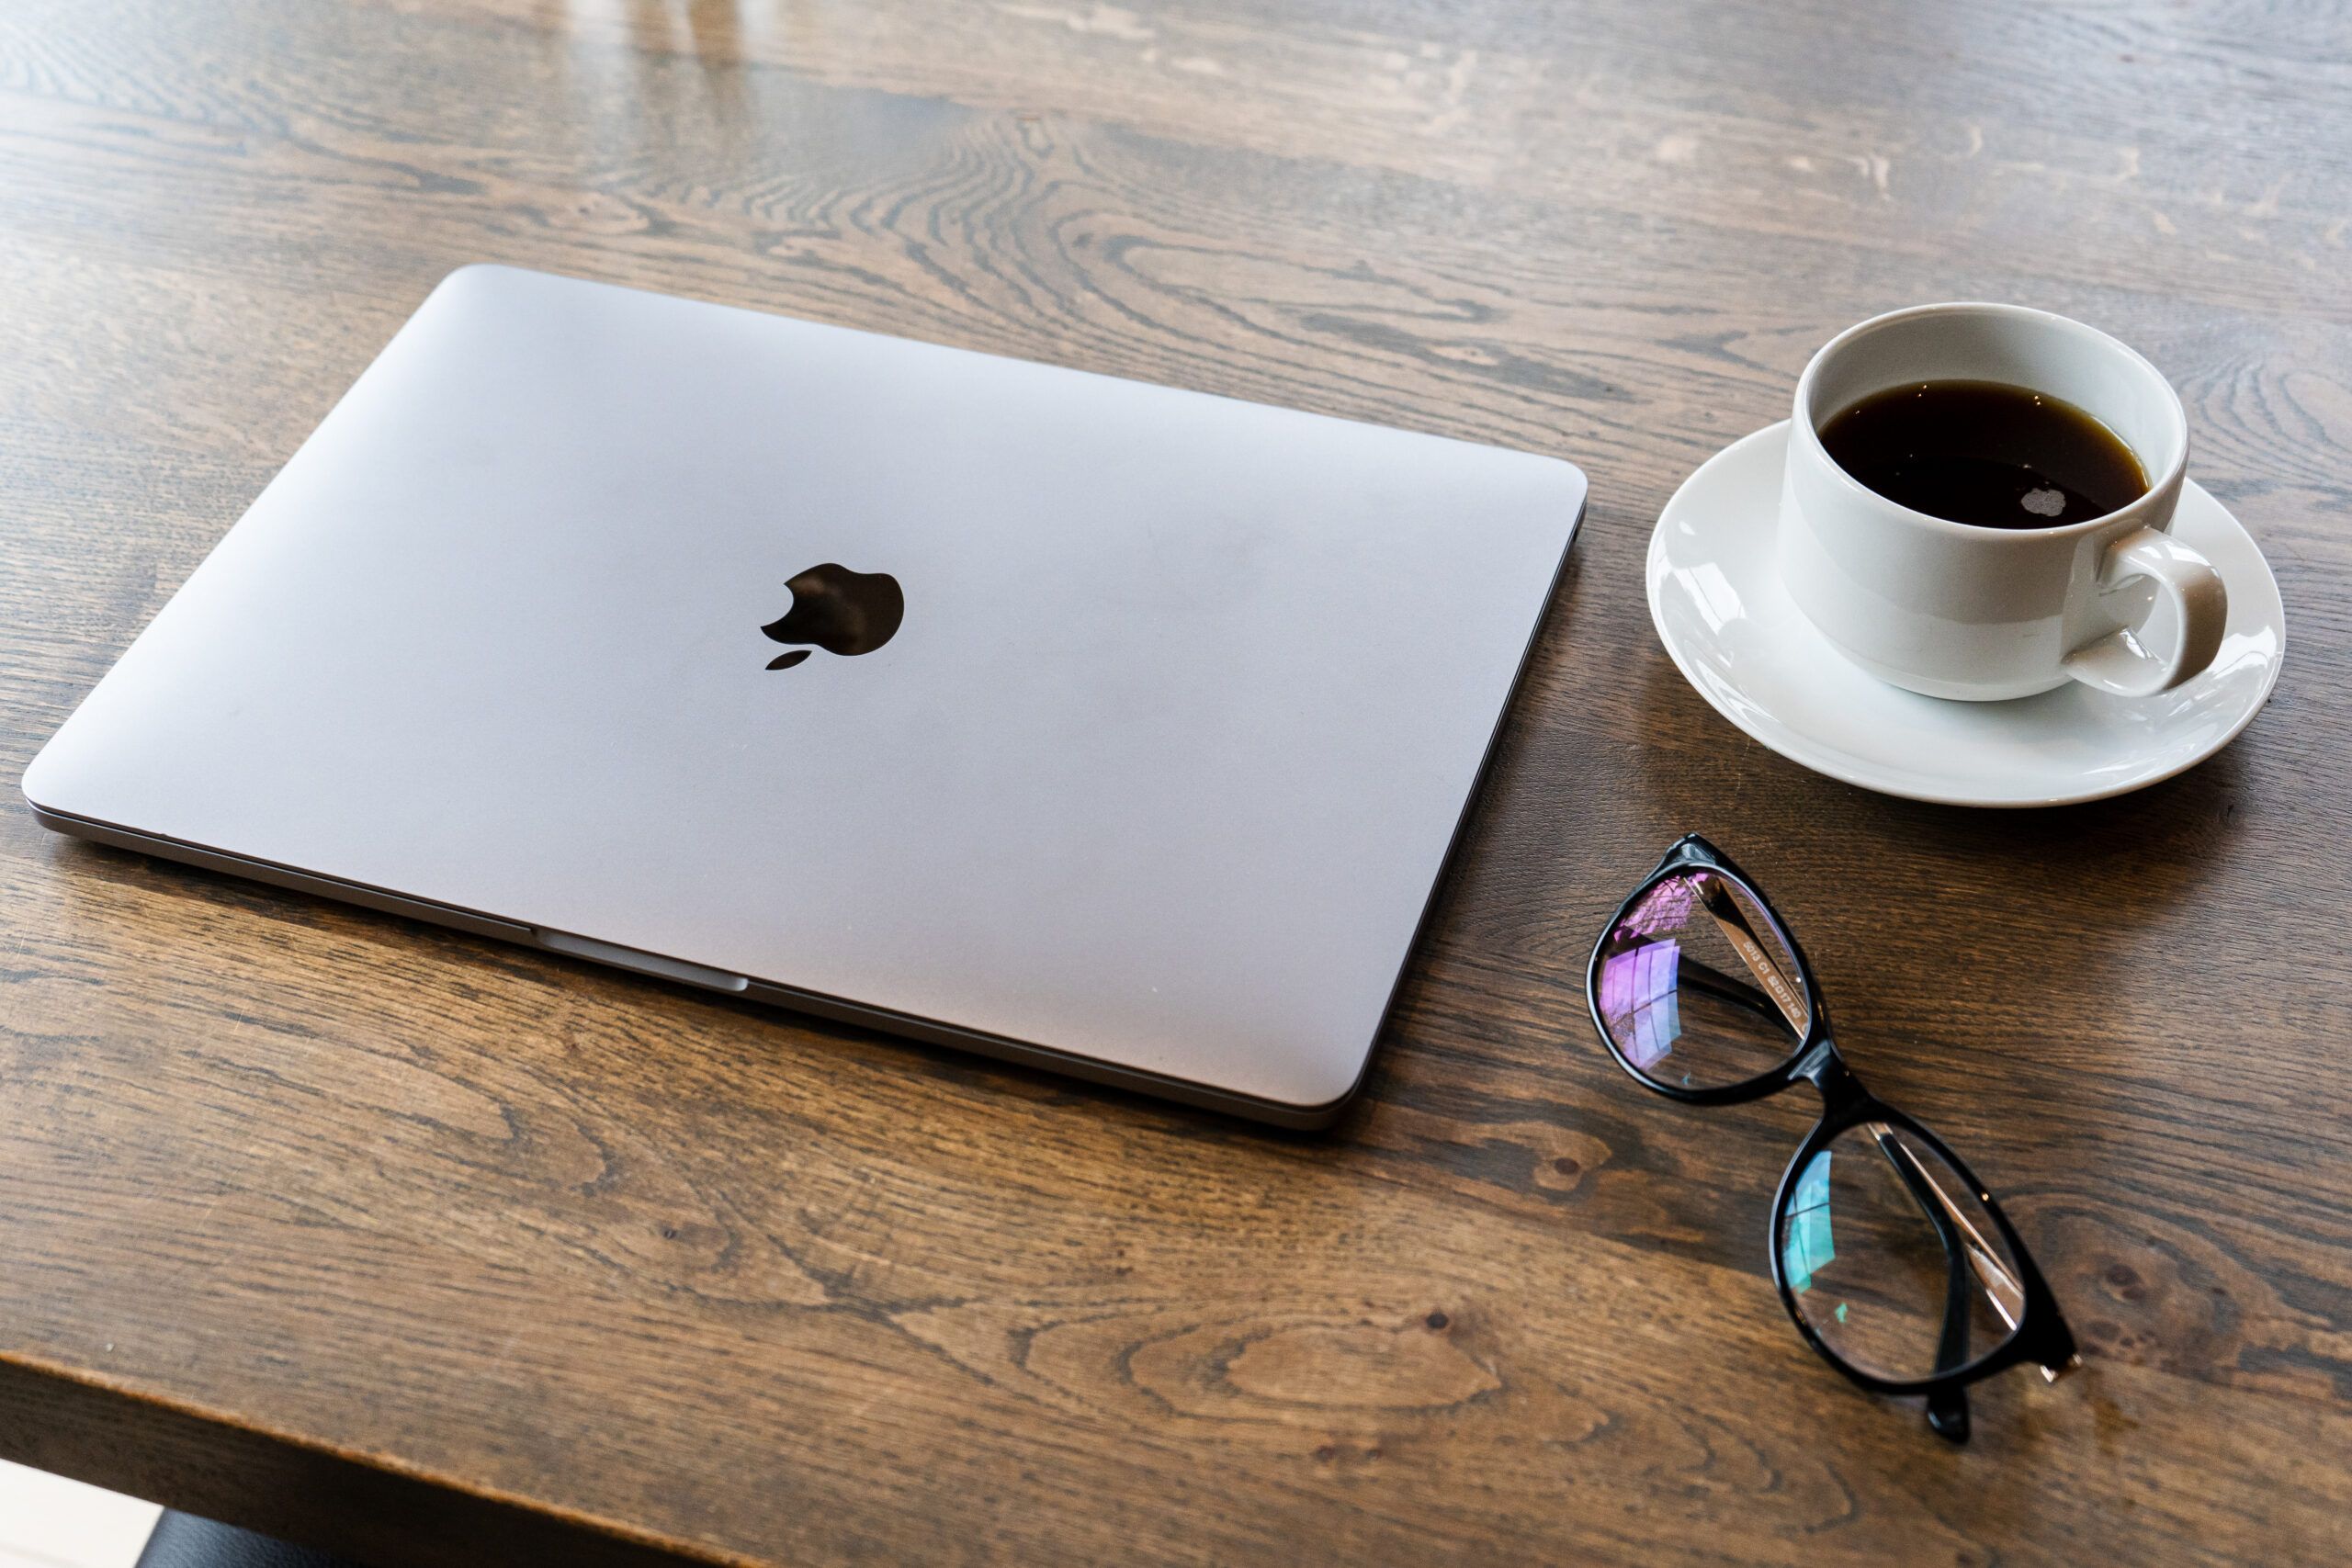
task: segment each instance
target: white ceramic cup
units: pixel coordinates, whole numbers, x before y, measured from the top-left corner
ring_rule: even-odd
[[[1848,329],[1817,352],[1797,382],[1779,518],[1777,563],[1792,601],[1827,638],[1862,668],[1890,683],[1937,697],[1993,701],[2044,692],[2075,679],[2107,693],[2135,697],[2168,690],[2205,670],[2220,648],[2227,593],[2210,561],[2168,534],[2185,476],[2187,419],[2176,391],[2147,360],[2102,332],[2050,312],[1994,303],[1947,303],[1893,311]],[[1939,378],[2004,382],[2065,400],[2099,420],[2133,451],[2152,484],[2144,496],[2103,516],[2045,530],[1984,527],[1940,519],[1887,500],[1851,477],[1829,456],[1817,434],[1823,423],[1863,397],[1901,385]]]

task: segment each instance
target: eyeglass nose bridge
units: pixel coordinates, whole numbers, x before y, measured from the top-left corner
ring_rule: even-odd
[[[1823,1096],[1823,1121],[1844,1126],[1878,1103],[1844,1061],[1833,1039],[1825,1033],[1787,1069],[1790,1080],[1803,1079],[1811,1082]]]

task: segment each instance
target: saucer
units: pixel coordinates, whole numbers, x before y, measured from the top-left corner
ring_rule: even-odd
[[[1649,605],[1661,640],[1684,678],[1723,716],[1765,746],[1811,770],[1880,793],[1944,804],[2009,807],[2063,805],[2110,797],[2166,779],[2208,758],[2237,736],[2263,706],[2278,676],[2284,644],[2283,607],[2273,574],[2256,543],[2228,511],[2193,481],[2185,484],[2171,532],[2212,562],[2230,595],[2225,637],[2211,668],[2170,692],[2142,698],[2117,698],[2072,681],[2052,692],[2008,701],[1979,703],[1929,698],[1882,682],[1848,660],[1794,608],[1777,577],[1773,547],[1788,426],[1784,421],[1732,444],[1694,471],[1667,504],[1651,539],[1646,571]]]

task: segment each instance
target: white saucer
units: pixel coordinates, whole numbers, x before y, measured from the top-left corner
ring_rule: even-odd
[[[1773,545],[1787,429],[1785,421],[1734,443],[1693,472],[1666,506],[1652,537],[1646,570],[1649,606],[1661,640],[1683,676],[1727,719],[1766,746],[1809,769],[1877,792],[1938,803],[2015,808],[2104,799],[2164,780],[2205,760],[2237,736],[2262,707],[2278,679],[2284,648],[2283,607],[2272,572],[2253,539],[2223,507],[2192,480],[2185,486],[2172,531],[2214,563],[2229,592],[2226,637],[2211,669],[2169,693],[2134,700],[2100,694],[2076,682],[2051,693],[2007,702],[1973,703],[1928,698],[1881,682],[1841,656],[1791,604],[1774,570]]]

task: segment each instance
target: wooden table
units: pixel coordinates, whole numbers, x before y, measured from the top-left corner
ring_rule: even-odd
[[[1360,1109],[1328,1137],[1295,1138],[51,837],[13,800],[0,810],[0,1455],[400,1563],[721,1562],[2343,1562],[2352,1551],[2352,9],[2334,3],[1487,4],[855,0],[775,6],[578,0],[17,2],[0,17],[0,769],[15,774],[446,269],[491,258],[1569,456],[1592,476],[1593,513]],[[1724,440],[1780,417],[1802,361],[1837,327],[1900,302],[2009,298],[2085,316],[2143,348],[2185,393],[2201,480],[2241,513],[2278,570],[2292,631],[2284,683],[2247,736],[2207,766],[2128,799],[2062,812],[1993,815],[1894,802],[1813,776],[1741,738],[1679,681],[1650,633],[1638,567],[1671,487]],[[2004,1194],[2084,1337],[2089,1370],[2053,1389],[2020,1373],[1984,1390],[1964,1450],[1841,1382],[1799,1344],[1765,1278],[1765,1204],[1808,1103],[1693,1114],[1637,1092],[1592,1043],[1579,968],[1599,919],[1668,840],[1697,827],[1745,860],[1800,926],[1872,1086],[1943,1130]]]

